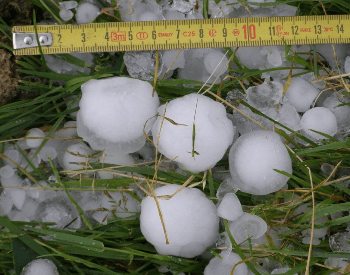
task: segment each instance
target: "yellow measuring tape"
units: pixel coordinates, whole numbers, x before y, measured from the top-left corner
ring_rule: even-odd
[[[138,22],[96,23],[77,25],[37,25],[38,40],[35,34],[35,26],[25,26],[13,27],[14,54],[19,55],[32,55],[39,54],[38,43],[39,39],[44,54],[51,54],[81,52],[104,52],[150,50],[167,50],[183,48],[206,48],[246,46],[256,46],[306,44],[350,43],[350,15],[331,15],[327,16],[266,17],[258,18],[227,18],[199,20],[185,20]]]

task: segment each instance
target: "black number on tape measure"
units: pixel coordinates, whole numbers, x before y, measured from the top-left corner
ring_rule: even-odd
[[[82,33],[81,35],[82,37],[82,41],[81,39],[82,42],[86,42],[86,38],[85,33]]]
[[[152,39],[155,40],[156,40],[157,37],[156,32],[154,29],[152,32]]]
[[[344,33],[344,28],[342,23],[341,25],[337,25],[337,32],[340,33],[340,32]]]
[[[199,37],[202,38],[204,37],[204,34],[203,29],[199,29]]]
[[[177,33],[177,39],[179,39],[180,33],[180,29],[176,29]]]
[[[296,24],[295,26],[292,26],[292,31],[293,35],[299,35],[299,28]]]
[[[227,28],[224,27],[223,30],[223,37],[227,37]]]
[[[274,26],[270,27],[269,28],[270,36],[272,36],[276,35],[276,27]]]
[[[321,34],[322,32],[322,26],[320,25],[316,25],[314,26],[315,34]]]
[[[63,43],[61,41],[62,35],[60,34],[58,34],[58,43]]]
[[[132,31],[130,31],[128,32],[129,40],[133,40],[133,36]]]
[[[106,31],[105,38],[108,42],[109,40],[109,33],[107,32]]]

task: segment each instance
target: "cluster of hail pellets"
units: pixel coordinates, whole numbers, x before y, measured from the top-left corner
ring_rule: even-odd
[[[4,189],[0,196],[0,213],[15,221],[50,222],[49,227],[73,230],[84,227],[77,210],[70,202],[65,192],[55,190],[51,185],[58,182],[53,174],[33,181],[19,174],[18,165],[30,173],[40,165],[61,167],[69,175],[82,171],[92,162],[116,165],[130,165],[153,161],[157,150],[168,160],[161,169],[173,169],[182,174],[183,170],[198,173],[212,168],[215,176],[223,181],[217,192],[217,206],[197,188],[182,188],[178,185],[166,185],[155,189],[165,226],[161,221],[155,199],[145,195],[135,186],[131,186],[143,200],[141,204],[126,192],[71,192],[72,196],[84,211],[90,222],[106,224],[108,220],[115,217],[133,219],[140,216],[141,232],[160,254],[191,258],[203,254],[208,247],[225,247],[218,257],[212,258],[205,270],[206,275],[227,275],[241,259],[232,249],[229,232],[219,232],[220,218],[228,220],[230,232],[239,245],[246,247],[249,239],[252,246],[267,244],[266,232],[277,247],[283,243],[278,235],[289,228],[269,228],[262,217],[243,212],[241,204],[235,193],[240,190],[253,196],[269,194],[287,188],[288,174],[292,174],[292,161],[282,139],[273,129],[282,127],[258,115],[241,103],[236,107],[270,131],[263,130],[240,112],[227,113],[224,105],[198,93],[189,94],[161,106],[157,94],[146,80],[151,80],[155,69],[155,52],[126,52],[124,58],[129,75],[135,78],[117,77],[88,81],[81,87],[82,97],[70,97],[67,101],[68,108],[80,107],[79,113],[70,113],[72,119],[43,143],[48,133],[38,129],[31,129],[24,140],[6,144],[0,175],[1,184]],[[343,141],[349,134],[350,111],[349,98],[343,97],[341,91],[327,90],[321,93],[325,86],[324,82],[317,82],[313,73],[293,77],[287,91],[283,92],[290,69],[263,73],[264,83],[247,88],[245,93],[235,90],[229,93],[226,99],[231,104],[242,98],[259,111],[282,124],[286,133],[299,132],[315,142],[334,136]],[[212,83],[223,81],[228,72],[228,58],[223,49],[166,50],[160,53],[159,77],[174,77]],[[186,0],[161,1],[149,0],[116,0],[123,21],[171,20],[176,19],[202,19],[202,1]],[[285,47],[267,47],[239,48],[236,54],[240,62],[250,69],[265,69],[291,66],[285,55]],[[78,24],[90,22],[98,17],[101,7],[97,1],[85,2],[79,5],[73,1],[60,2],[60,16],[64,21],[75,20]],[[349,45],[335,45],[337,61],[330,45],[317,45],[316,50],[327,60],[331,70],[350,73]],[[64,74],[89,74],[94,65],[92,54],[75,53],[72,57],[84,60],[87,68],[76,67],[66,61],[50,56],[45,57],[47,64],[53,71]],[[219,1],[209,0],[210,18],[251,16],[237,0]],[[250,3],[249,7],[253,16],[296,16],[296,8],[286,5],[259,7]],[[340,232],[330,237],[330,246],[333,251],[350,252],[350,232]],[[289,267],[264,258],[260,260],[259,271],[274,274],[288,271]],[[57,270],[43,272],[36,268],[42,265],[45,271],[54,264],[48,260],[37,260],[26,267],[22,274],[57,274]],[[106,169],[93,174],[85,172],[85,176],[107,179],[114,178],[115,172]],[[299,53],[300,58],[309,58],[310,46],[292,46],[291,51]],[[215,173],[220,167],[215,166],[223,157],[229,160],[230,173]],[[316,246],[325,237],[327,228],[317,228],[312,241]],[[341,259],[328,259],[326,264],[344,270],[348,263]],[[252,274],[244,262],[235,267],[234,275]],[[311,230],[306,230],[300,235],[305,245],[311,241]],[[296,215],[308,211],[310,205],[306,203],[293,210]],[[303,71],[294,63],[293,74],[299,74]],[[294,196],[285,198],[285,202],[298,199]],[[328,219],[321,217],[315,223],[323,223]],[[306,145],[306,141],[296,138],[297,143]],[[167,267],[161,266],[159,272],[168,272]],[[153,144],[145,138],[145,133],[153,139]],[[85,141],[76,141],[79,136]]]

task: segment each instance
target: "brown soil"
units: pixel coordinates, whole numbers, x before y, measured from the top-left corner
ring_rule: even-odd
[[[15,56],[9,51],[0,45],[0,106],[7,104],[14,101],[32,98],[37,96],[31,93],[16,88],[19,82],[20,78],[20,74],[16,71],[18,67],[16,61],[20,59],[20,57]],[[29,2],[25,0],[0,0],[0,17],[11,27],[17,25],[31,25],[33,16],[33,5]],[[0,41],[11,47],[13,42],[0,32]],[[10,36],[12,36],[10,32]]]

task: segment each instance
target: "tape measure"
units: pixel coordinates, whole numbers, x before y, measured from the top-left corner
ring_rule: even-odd
[[[38,47],[38,40],[44,54],[53,54],[79,52],[102,52],[125,51],[154,50],[168,50],[184,48],[205,48],[278,45],[309,44],[350,43],[350,15],[331,15],[327,16],[265,17],[241,18],[225,18],[198,20],[183,20],[138,22],[94,23],[78,25],[37,25],[38,39],[36,37],[34,26],[23,26],[13,27],[13,42],[16,55],[35,55],[40,53]]]

